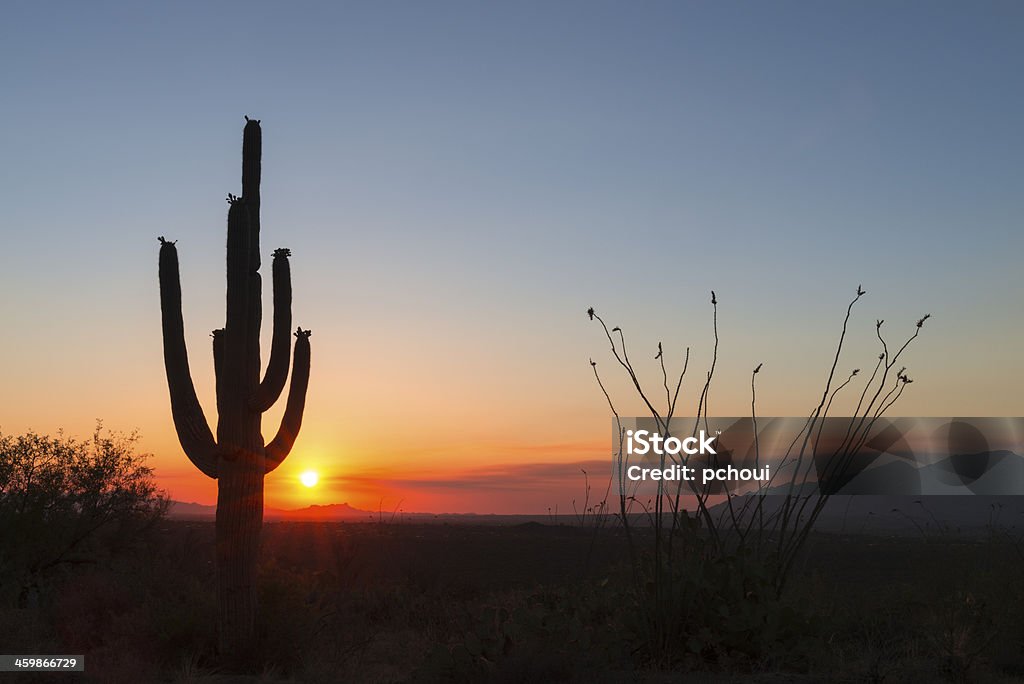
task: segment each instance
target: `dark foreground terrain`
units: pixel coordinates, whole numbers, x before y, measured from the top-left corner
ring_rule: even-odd
[[[922,534],[910,537],[822,534],[813,537],[776,610],[785,624],[757,648],[746,626],[730,627],[743,606],[690,605],[701,627],[671,661],[650,659],[633,599],[628,547],[621,529],[528,523],[510,526],[283,522],[266,524],[260,589],[262,633],[260,648],[250,656],[248,676],[229,675],[215,655],[215,609],[212,522],[166,521],[154,530],[142,549],[69,569],[28,601],[0,610],[0,651],[7,653],[85,653],[87,675],[0,675],[0,681],[190,682],[618,681],[831,681],[884,682],[961,681],[996,682],[1024,681],[1024,558],[1020,544],[1003,534],[960,536]]]

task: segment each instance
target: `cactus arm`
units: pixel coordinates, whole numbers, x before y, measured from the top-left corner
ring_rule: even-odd
[[[273,440],[266,446],[266,472],[271,472],[286,458],[292,448],[301,426],[310,372],[310,345],[309,338],[311,331],[298,328],[295,334],[296,339],[292,375],[285,411],[279,431]]]
[[[255,395],[252,409],[263,413],[279,399],[286,382],[288,373],[292,323],[291,306],[292,296],[289,257],[291,252],[286,249],[279,249],[274,251],[272,264],[273,278],[273,333],[270,357],[264,378]]]
[[[216,395],[219,397],[224,390],[223,380],[222,375],[224,371],[224,358],[225,354],[224,341],[225,343],[224,329],[217,329],[211,332],[214,362]]]
[[[216,444],[196,394],[190,372],[184,336],[178,257],[175,244],[160,237],[161,245],[159,255],[159,277],[163,339],[164,360],[171,402],[173,420],[180,444],[187,456],[199,470],[209,477],[217,478]]]

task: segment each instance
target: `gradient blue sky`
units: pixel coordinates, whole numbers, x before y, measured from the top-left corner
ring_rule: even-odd
[[[295,322],[314,330],[314,380],[295,467],[341,461],[349,472],[414,463],[418,468],[591,457],[607,435],[607,413],[586,359],[609,360],[601,336],[583,313],[591,305],[628,331],[643,356],[661,339],[673,349],[694,345],[692,390],[709,359],[710,288],[719,292],[722,344],[713,413],[745,414],[750,368],[762,361],[761,413],[793,416],[814,404],[846,302],[859,282],[866,288],[845,367],[870,366],[875,317],[908,334],[919,315],[932,312],[925,338],[907,362],[917,383],[898,411],[907,415],[1021,415],[1024,173],[1024,6],[1019,3],[396,3],[21,3],[0,9],[0,231],[0,316],[0,429],[86,432],[96,416],[117,428],[139,427],[167,477],[192,477],[173,442],[161,367],[155,236],[178,239],[193,373],[212,421],[213,404],[208,331],[223,324],[224,194],[238,191],[242,114],[262,118],[264,130],[264,253],[283,245],[294,250]],[[627,387],[611,381],[628,413]]]

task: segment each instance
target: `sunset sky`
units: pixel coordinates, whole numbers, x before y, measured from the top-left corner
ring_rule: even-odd
[[[313,329],[312,376],[303,428],[290,459],[267,480],[267,506],[288,507],[343,501],[371,510],[539,513],[583,497],[583,466],[596,489],[607,480],[609,413],[587,359],[597,360],[623,413],[640,412],[586,307],[625,329],[634,359],[660,384],[653,356],[660,339],[674,364],[692,346],[686,413],[692,414],[712,350],[710,289],[718,293],[721,346],[709,410],[717,415],[747,415],[750,370],[760,362],[759,414],[800,416],[816,404],[847,304],[859,283],[869,292],[855,310],[846,369],[872,366],[875,318],[882,318],[893,339],[910,333],[921,314],[933,314],[906,363],[915,381],[895,413],[919,416],[1022,416],[1024,149],[1024,5],[1017,3],[635,3],[590,1],[550,3],[6,3],[0,13],[0,379],[0,431],[90,433],[97,417],[114,430],[139,429],[161,483],[175,499],[213,504],[217,489],[184,458],[173,432],[161,355],[156,236],[179,240],[185,320],[193,377],[211,425],[216,422],[209,331],[223,326],[226,193],[239,193],[243,114],[263,124],[263,253],[291,247],[295,324]],[[306,469],[320,472],[318,487],[302,488],[297,478]],[[275,434],[279,406],[264,418],[264,435]]]

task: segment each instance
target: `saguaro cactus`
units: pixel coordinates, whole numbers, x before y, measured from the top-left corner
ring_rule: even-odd
[[[202,473],[217,480],[216,545],[220,645],[223,652],[237,651],[251,644],[255,629],[255,576],[262,522],[264,475],[276,468],[290,452],[301,424],[310,369],[310,331],[297,328],[292,377],[282,423],[274,439],[266,445],[261,432],[261,414],[277,401],[288,378],[291,320],[290,250],[280,249],[273,252],[273,334],[269,363],[261,382],[259,341],[262,314],[259,235],[260,220],[261,130],[259,121],[246,118],[243,136],[242,197],[228,195],[226,325],[212,334],[218,416],[215,440],[197,397],[191,377],[185,343],[177,249],[175,243],[160,237],[159,270],[164,358],[175,428],[185,454]]]

